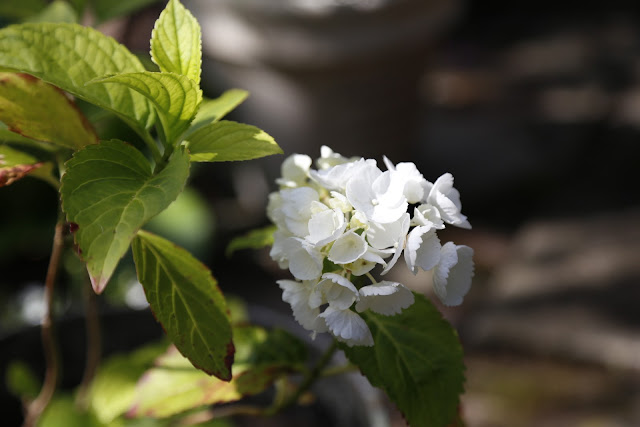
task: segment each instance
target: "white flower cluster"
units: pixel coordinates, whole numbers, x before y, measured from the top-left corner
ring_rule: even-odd
[[[409,269],[416,275],[418,269],[433,270],[434,292],[446,306],[459,305],[470,287],[474,269],[471,248],[449,242],[442,246],[436,232],[449,224],[465,228],[471,227],[461,210],[459,193],[453,186],[453,176],[447,172],[432,183],[426,180],[413,163],[401,163],[394,165],[385,157],[386,171],[379,170],[375,160],[360,158],[346,158],[324,146],[316,164],[317,170],[312,169],[312,159],[306,155],[294,154],[283,162],[278,182],[280,190],[269,195],[267,214],[277,227],[270,255],[284,269],[288,268],[296,280],[279,280],[278,284],[283,291],[283,300],[291,305],[295,319],[305,328],[315,333],[328,331],[337,339],[350,345],[373,345],[372,335],[366,323],[358,313],[368,310],[387,316],[397,314],[414,303],[413,293],[402,284],[390,281],[376,281],[369,272],[380,263],[383,276],[394,266],[402,253]],[[355,286],[357,276],[365,277],[372,282],[365,286]]]

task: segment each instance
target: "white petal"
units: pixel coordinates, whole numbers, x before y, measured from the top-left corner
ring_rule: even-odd
[[[445,229],[444,223],[441,218],[439,210],[435,207],[431,205],[427,204],[422,204],[414,208],[414,214],[410,224],[414,225],[423,226],[427,226],[432,227],[436,229]]]
[[[286,189],[281,191],[282,205],[282,211],[284,211],[286,228],[294,234],[300,237],[304,237],[308,235],[308,222],[312,214],[311,207],[313,202],[318,202],[319,198],[317,191],[309,187],[298,187],[300,188]]]
[[[310,157],[306,155],[297,154],[293,154],[284,161],[281,166],[281,178],[277,179],[275,182],[284,187],[292,188],[304,185],[309,174],[309,171],[312,161]]]
[[[332,273],[325,273],[317,286],[318,291],[321,292],[324,298],[329,305],[337,309],[342,310],[348,309],[358,298],[358,290],[349,280],[342,276]]]
[[[359,312],[369,309],[377,313],[387,316],[397,314],[414,303],[414,295],[410,290],[400,283],[387,281],[383,281],[378,283],[362,287],[359,291],[360,299],[354,308]]]
[[[451,306],[460,305],[471,286],[472,278],[474,274],[473,249],[467,246],[461,245],[456,245],[451,242],[447,242],[442,248],[441,253],[441,262],[434,268],[433,277],[434,291],[444,305]]]
[[[377,249],[383,249],[393,247],[405,238],[409,227],[409,214],[405,212],[398,220],[390,223],[383,223],[371,222],[366,233],[366,238],[371,246]]]
[[[307,242],[298,238],[287,238],[283,244],[283,249],[289,262],[289,269],[294,276],[300,280],[309,280],[319,278],[322,273],[323,257],[319,251]]]
[[[348,231],[338,238],[333,244],[328,254],[328,259],[337,264],[347,264],[353,262],[362,256],[367,251],[367,244],[363,237],[352,231]]]
[[[414,228],[409,234],[404,252],[405,256],[405,261],[408,267],[414,275],[417,273],[418,266],[424,270],[430,270],[439,262],[440,256],[440,242],[436,234],[434,229],[424,226],[420,226]]]
[[[315,284],[315,281],[298,282],[290,280],[280,280],[276,282],[283,291],[283,300],[291,305],[294,317],[305,329],[317,332],[323,332],[327,331],[326,324],[324,318],[320,317],[320,312],[318,308],[311,308],[308,302],[311,293]]]
[[[337,310],[330,306],[319,316],[325,319],[329,331],[340,341],[344,342],[349,346],[358,345],[373,346],[374,342],[370,331],[365,321],[356,313],[350,310]]]
[[[314,213],[308,223],[309,234],[305,239],[319,248],[334,240],[342,234],[346,227],[344,215],[342,211],[338,209],[334,209],[332,210],[327,208],[325,211]]]

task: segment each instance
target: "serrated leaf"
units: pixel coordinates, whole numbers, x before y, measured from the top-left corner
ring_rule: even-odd
[[[200,406],[236,401],[244,397],[260,393],[267,389],[277,378],[289,372],[289,360],[300,362],[299,352],[306,356],[306,346],[282,331],[272,331],[267,333],[264,329],[254,326],[234,327],[234,341],[237,347],[238,360],[234,365],[234,375],[229,383],[209,376],[192,368],[188,361],[176,351],[170,351],[159,359],[154,367],[149,370],[139,382],[135,402],[128,414],[132,416],[142,416],[165,417]],[[271,348],[261,361],[257,361],[255,355],[262,353],[266,346],[270,347],[293,344],[294,350],[283,347]],[[287,355],[282,356],[282,350],[286,350]],[[305,350],[300,351],[299,345]]]
[[[369,312],[361,313],[372,333],[376,345],[369,347],[340,345],[349,360],[360,368],[372,385],[382,388],[404,415],[411,426],[444,426],[453,421],[458,407],[459,397],[463,390],[464,376],[463,352],[456,332],[431,303],[423,295],[415,294],[415,303],[400,314],[393,316],[384,316]]]
[[[66,163],[67,170],[62,179],[61,195],[63,209],[69,221],[78,225],[75,237],[87,266],[94,289],[98,293],[102,292],[120,259],[124,255],[137,232],[147,221],[167,207],[174,201],[183,189],[189,173],[188,155],[181,149],[176,150],[163,170],[154,175],[146,158],[135,148],[124,142],[114,140],[88,146],[75,153],[74,157]]]
[[[156,22],[151,36],[151,56],[162,72],[169,72],[184,75],[199,85],[200,80],[202,60],[201,37],[201,30],[199,24],[192,14],[177,0],[170,0]]]
[[[191,156],[191,161],[208,162],[235,161],[249,160],[264,157],[270,155],[284,153],[272,137],[262,130],[254,126],[224,120],[203,127],[190,136],[188,145]]]
[[[98,141],[96,133],[92,126],[71,100],[58,88],[26,74],[0,72],[0,121],[4,122],[11,130],[28,138],[75,150]]]
[[[244,101],[249,95],[248,91],[237,89],[231,89],[226,91],[219,97],[215,99],[207,99],[202,102],[198,111],[192,123],[185,136],[185,140],[196,131],[205,126],[218,121]]]
[[[225,256],[230,257],[236,250],[249,249],[259,249],[273,245],[274,239],[274,232],[278,229],[274,224],[266,227],[252,230],[244,235],[233,238],[227,246],[225,250]]]
[[[189,126],[197,111],[202,99],[202,91],[193,81],[184,76],[173,73],[155,72],[144,72],[120,74],[94,80],[91,84],[102,83],[118,83],[134,90],[141,94],[151,101],[156,107],[164,132],[167,141],[171,144],[175,143]]]
[[[154,122],[154,113],[151,104],[144,96],[125,86],[86,85],[86,83],[96,78],[119,73],[140,72],[145,70],[140,62],[127,48],[96,30],[75,24],[61,23],[27,23],[10,26],[0,30],[0,67],[33,75],[89,102],[114,112],[142,135]]]
[[[53,167],[52,163],[40,161],[32,155],[13,149],[9,146],[0,144],[0,187],[9,185],[25,176],[30,175],[40,178],[57,186],[56,180],[52,175]]]
[[[231,380],[231,367],[234,357],[234,347],[229,316],[224,298],[210,271],[187,251],[160,237],[141,230],[133,241],[133,252],[139,281],[143,285],[147,299],[154,314],[171,340],[183,355],[189,359],[193,365],[209,374],[226,381]]]
[[[95,377],[91,383],[88,395],[89,407],[100,421],[105,424],[109,424],[115,419],[126,412],[132,405],[136,396],[136,384],[145,371],[152,367],[154,360],[166,350],[167,344],[159,344],[155,343],[139,349],[130,354],[113,356],[101,363]]]

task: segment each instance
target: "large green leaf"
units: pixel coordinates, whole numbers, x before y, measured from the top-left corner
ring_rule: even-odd
[[[140,72],[145,70],[141,62],[122,45],[96,30],[75,24],[57,23],[26,23],[10,26],[0,30],[0,67],[33,75],[64,90],[101,107],[115,112],[139,133],[144,133],[154,122],[154,113],[151,104],[144,96],[125,86],[85,85],[89,81],[102,76],[121,73]]]
[[[190,136],[188,145],[191,156],[191,161],[211,162],[234,161],[250,160],[270,155],[284,153],[272,137],[260,129],[250,125],[223,120],[203,127]]]
[[[186,134],[185,139],[199,129],[205,126],[218,121],[244,101],[248,96],[248,91],[237,89],[231,89],[224,92],[220,97],[213,99],[207,99],[202,102],[196,116]]]
[[[176,351],[170,351],[158,360],[155,365],[142,377],[136,390],[136,399],[128,415],[133,416],[144,416],[165,417],[200,406],[236,401],[246,396],[254,395],[264,391],[279,377],[289,372],[292,365],[306,361],[306,346],[294,337],[281,330],[267,332],[261,328],[252,326],[234,328],[234,341],[237,347],[237,360],[234,366],[234,375],[230,382],[225,382],[205,374],[192,368],[187,360]]]
[[[231,379],[231,367],[234,357],[234,347],[229,316],[224,297],[210,271],[187,251],[160,237],[141,230],[133,241],[133,252],[139,280],[143,285],[147,299],[156,318],[162,325],[168,336],[184,356],[188,358],[193,365],[209,374],[226,381]]]
[[[191,121],[194,117],[202,100],[202,92],[196,83],[184,76],[175,73],[155,72],[143,72],[120,74],[94,80],[92,83],[118,83],[140,93],[152,102],[156,107],[164,132],[167,141],[171,144],[175,143],[178,139],[189,126]]]
[[[201,40],[201,30],[197,21],[189,11],[177,0],[170,0],[156,22],[151,36],[151,56],[153,60],[159,67],[161,71],[175,73],[186,76],[199,85],[200,81],[202,59]]]
[[[416,294],[414,304],[400,314],[393,316],[385,316],[369,312],[362,313],[371,331],[376,345],[369,347],[340,345],[350,361],[358,366],[372,384],[385,390],[388,396],[398,406],[411,426],[445,426],[454,420],[464,382],[463,352],[456,332],[431,303],[422,295]]]
[[[147,221],[167,207],[182,191],[189,173],[188,155],[181,149],[176,150],[164,169],[154,175],[146,158],[135,148],[123,142],[114,140],[88,146],[75,154],[67,164],[67,170],[62,179],[62,205],[69,221],[78,225],[75,237],[87,266],[95,292],[102,292],[120,259],[124,255],[137,232]]]
[[[4,122],[11,130],[29,138],[76,150],[84,146],[98,141],[95,131],[91,125],[70,99],[58,88],[26,74],[8,73],[0,73],[0,121]]]

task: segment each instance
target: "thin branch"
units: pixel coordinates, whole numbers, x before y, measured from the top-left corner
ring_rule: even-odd
[[[85,308],[86,328],[86,363],[83,376],[76,399],[76,403],[80,408],[84,410],[88,409],[88,394],[90,386],[95,375],[100,362],[102,346],[100,324],[96,300],[96,296],[88,280],[83,287],[83,296]]]
[[[59,369],[59,360],[58,351],[55,340],[53,316],[53,300],[55,281],[59,267],[61,255],[64,247],[64,222],[62,214],[61,214],[56,224],[51,255],[45,281],[45,292],[46,308],[42,324],[41,333],[46,366],[46,370],[43,385],[38,396],[27,406],[24,423],[24,427],[30,427],[35,426],[40,416],[50,401],[53,395],[57,384]]]

